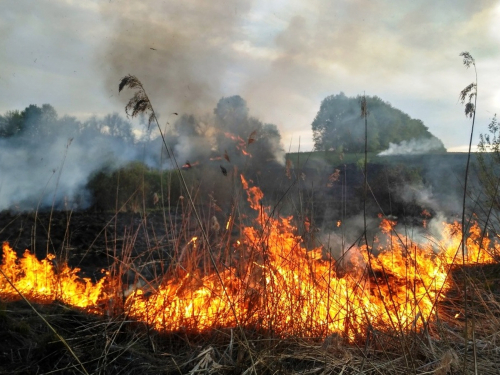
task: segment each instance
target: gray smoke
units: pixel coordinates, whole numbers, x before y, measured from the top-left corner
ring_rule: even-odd
[[[116,3],[102,3],[101,11],[107,22],[114,25],[112,36],[98,57],[99,64],[106,61],[105,82],[106,89],[117,88],[121,78],[128,74],[132,74],[141,80],[156,110],[160,113],[175,113],[204,115],[224,93],[223,87],[231,87],[235,67],[232,49],[233,42],[250,6],[248,1],[236,0],[231,7],[222,1],[210,2],[156,2],[154,7],[136,2],[121,2],[118,13]],[[166,118],[162,125],[173,119]]]
[[[398,155],[413,155],[430,153],[438,151],[442,148],[442,142],[438,139],[433,137],[428,139],[412,139],[409,141],[404,140],[398,144],[390,143],[388,149],[383,151],[378,154],[379,156]]]
[[[93,117],[82,122],[70,117],[58,118],[57,113],[49,104],[41,108],[32,105],[20,114],[23,119],[16,131],[13,112],[0,117],[0,209],[32,210],[53,207],[57,209],[85,209],[93,203],[85,187],[93,173],[103,169],[112,170],[119,168],[132,161],[140,161],[153,168],[173,168],[174,164],[162,152],[163,144],[159,136],[145,130],[144,119],[140,119],[143,127],[143,138],[138,140],[134,134],[132,124],[117,114],[109,115],[102,118]],[[284,153],[277,128],[251,117],[245,101],[239,95],[219,100],[213,115],[198,117],[191,115],[182,115],[166,133],[166,139],[180,164],[187,162],[208,165],[212,162],[220,175],[219,165],[229,170],[233,167],[261,167],[282,161]]]
[[[0,210],[8,209],[25,210],[41,209],[53,206],[62,209],[85,208],[91,204],[85,185],[92,173],[104,167],[117,168],[133,160],[145,158],[132,135],[130,125],[116,114],[100,118],[92,118],[82,123],[71,117],[64,117],[60,119],[56,116],[47,120],[39,119],[28,120],[25,130],[9,137],[0,138]],[[121,136],[112,133],[121,130]],[[118,129],[121,125],[123,129]]]
[[[177,159],[182,163],[186,161],[206,164],[212,161],[228,167],[232,165],[250,167],[256,169],[263,168],[272,164],[284,165],[284,152],[279,131],[275,125],[263,123],[259,120],[250,116],[246,101],[238,95],[220,99],[212,116],[199,117],[192,115],[183,115],[175,123],[172,129],[167,132],[167,139],[171,146]]]

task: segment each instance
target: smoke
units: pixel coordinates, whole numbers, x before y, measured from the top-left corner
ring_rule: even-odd
[[[168,131],[167,138],[176,157],[181,162],[189,161],[190,163],[197,162],[204,164],[215,161],[219,164],[227,166],[235,165],[239,167],[245,166],[254,169],[261,169],[271,165],[284,165],[284,152],[281,142],[281,136],[276,126],[272,124],[264,124],[259,120],[249,115],[249,110],[244,99],[237,95],[220,99],[212,116],[199,117],[192,115],[183,115],[175,122],[173,128]]]
[[[86,208],[92,203],[85,186],[92,173],[105,167],[117,168],[133,160],[142,159],[141,148],[134,144],[134,139],[110,134],[115,129],[111,121],[121,121],[122,126],[128,124],[116,115],[111,115],[104,118],[94,118],[82,123],[70,117],[44,119],[39,117],[26,120],[24,130],[12,136],[0,139],[0,209],[30,210],[47,208],[53,206],[58,209]]]
[[[31,105],[22,112],[12,112],[0,117],[0,210],[12,208],[19,210],[31,210],[53,206],[57,209],[85,209],[93,203],[86,189],[87,182],[95,172],[103,169],[112,170],[119,168],[132,161],[140,161],[153,168],[166,168],[173,167],[172,161],[161,155],[163,146],[160,138],[149,133],[139,140],[134,135],[132,124],[115,114],[101,118],[93,117],[83,122],[71,117],[58,118],[57,113],[49,104],[41,107]],[[219,100],[213,115],[201,117],[183,115],[167,130],[166,139],[179,162],[198,162],[206,166],[210,164],[210,159],[215,159],[214,165],[219,171],[219,165],[229,169],[234,166],[240,169],[245,166],[256,170],[282,162],[284,153],[277,126],[265,124],[250,116],[245,102],[239,95]]]
[[[229,6],[223,1],[217,0],[209,2],[181,2],[177,1],[156,2],[154,9],[149,5],[136,2],[122,2],[118,13],[115,4],[102,3],[101,10],[104,19],[114,26],[109,40],[98,57],[99,63],[106,62],[107,66],[104,85],[108,88],[117,88],[119,80],[128,73],[138,77],[144,85],[155,109],[160,113],[176,113],[201,115],[211,108],[227,89],[234,92],[231,83],[233,79],[235,66],[232,51],[232,45],[249,9],[250,2],[240,0],[233,2],[233,6]]]
[[[424,138],[416,139],[412,139],[409,141],[404,140],[398,144],[390,143],[388,149],[383,151],[378,154],[379,156],[400,155],[410,155],[425,154],[434,152],[442,150],[442,143],[438,138],[432,137],[434,138],[422,139]]]
[[[188,1],[172,0],[167,2],[100,2],[100,10],[102,17],[111,30],[96,60],[104,69],[106,90],[110,92],[122,76],[133,74],[143,81],[155,106],[163,113],[202,113],[222,96],[239,94],[246,98],[257,116],[280,126],[282,131],[296,138],[302,136],[302,148],[310,146],[311,132],[302,130],[314,118],[318,102],[336,86],[352,95],[365,91],[379,94],[402,108],[415,108],[415,101],[409,101],[410,92],[417,92],[421,103],[428,105],[435,99],[435,90],[429,94],[428,85],[421,80],[422,74],[436,78],[434,82],[453,82],[449,72],[450,56],[456,56],[463,46],[481,40],[485,46],[495,45],[485,29],[495,4],[490,0],[456,7],[452,12],[446,7],[427,1],[423,7],[395,6],[386,0],[376,5],[356,2],[338,2],[333,6],[330,1],[320,0],[313,3],[293,0],[290,4],[266,2],[260,0],[244,1]],[[444,85],[449,92],[452,85]],[[433,123],[432,116],[425,122]]]

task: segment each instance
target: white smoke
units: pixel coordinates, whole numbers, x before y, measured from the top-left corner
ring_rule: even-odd
[[[22,112],[24,128],[16,133],[0,137],[0,210],[11,209],[25,211],[53,207],[57,209],[85,209],[93,203],[86,185],[95,172],[105,169],[115,170],[133,161],[139,161],[153,168],[168,168],[173,166],[164,153],[161,138],[149,133],[137,140],[131,124],[117,114],[109,115],[101,119],[94,117],[82,122],[70,117],[59,118],[51,105],[45,105],[41,108],[33,105]],[[181,116],[174,125],[174,129],[165,135],[179,163],[202,161],[207,162],[211,156],[227,155],[227,162],[236,165],[264,165],[271,160],[275,161],[284,152],[280,143],[280,134],[276,127],[248,116],[246,102],[239,96],[221,99],[218,105],[219,114],[207,121],[191,116]],[[224,131],[239,136],[254,155],[250,157],[243,155],[238,142],[224,136]],[[0,115],[0,130],[8,130],[14,119],[7,114],[5,118]],[[252,131],[254,132],[251,144],[248,139]]]
[[[383,151],[378,154],[379,156],[398,155],[408,155],[423,154],[431,152],[435,152],[442,149],[442,143],[437,138],[421,139],[412,139],[409,141],[404,140],[398,144],[390,143],[388,149]]]
[[[92,118],[82,123],[71,117],[54,118],[38,126],[40,119],[26,120],[25,130],[9,137],[0,137],[0,210],[11,209],[24,211],[52,207],[60,209],[86,208],[92,203],[86,185],[93,173],[104,168],[118,168],[134,160],[151,160],[150,151],[137,142],[127,129],[131,125],[116,115],[110,115],[103,119]],[[123,127],[122,132],[128,137],[109,135],[110,126],[112,121]]]
[[[56,208],[86,208],[90,203],[86,188],[86,184],[92,173],[107,165],[118,167],[138,157],[138,150],[124,147],[116,142],[103,139],[96,139],[91,142],[76,138],[72,142],[67,138],[58,137],[52,140],[51,144],[41,143],[35,147],[23,147],[10,140],[0,139],[0,210],[8,209],[29,210],[50,207],[53,203]]]

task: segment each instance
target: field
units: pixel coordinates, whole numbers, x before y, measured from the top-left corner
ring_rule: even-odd
[[[461,254],[461,226],[453,221],[441,226],[438,234],[430,223],[439,214],[421,201],[396,201],[395,194],[382,198],[381,193],[394,184],[379,186],[380,176],[406,176],[394,182],[416,186],[439,186],[443,180],[430,181],[430,165],[447,167],[448,173],[434,173],[442,179],[463,173],[463,154],[395,157],[369,156],[372,196],[367,199],[366,226],[359,225],[363,180],[361,170],[356,166],[358,155],[346,155],[343,160],[321,153],[287,155],[292,163],[254,175],[262,181],[262,191],[257,183],[234,171],[227,173],[233,188],[225,207],[219,200],[203,198],[205,184],[203,168],[181,172],[192,179],[195,205],[189,205],[184,195],[168,206],[149,208],[144,195],[142,208],[100,211],[3,212],[0,217],[0,232],[4,241],[0,301],[0,373],[185,374],[216,373],[233,374],[462,374],[466,373],[497,374],[500,363],[500,250],[495,232],[483,232],[484,218],[477,214],[468,229],[466,255]],[[381,213],[387,205],[393,214]],[[279,175],[279,185],[270,182]],[[33,251],[22,256],[25,247]]]

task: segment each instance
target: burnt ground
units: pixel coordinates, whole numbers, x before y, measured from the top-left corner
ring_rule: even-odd
[[[60,211],[36,213],[32,212],[16,213],[5,211],[0,214],[0,241],[9,243],[12,248],[20,255],[27,249],[36,254],[39,259],[43,259],[50,252],[66,262],[72,267],[79,267],[84,275],[95,279],[99,277],[101,269],[110,266],[113,262],[113,256],[119,256],[128,250],[132,256],[140,258],[143,253],[153,254],[157,257],[167,256],[173,245],[173,231],[181,225],[181,218],[174,215],[164,216],[162,212],[150,213],[145,217],[137,213],[107,213],[87,211],[71,212]]]

